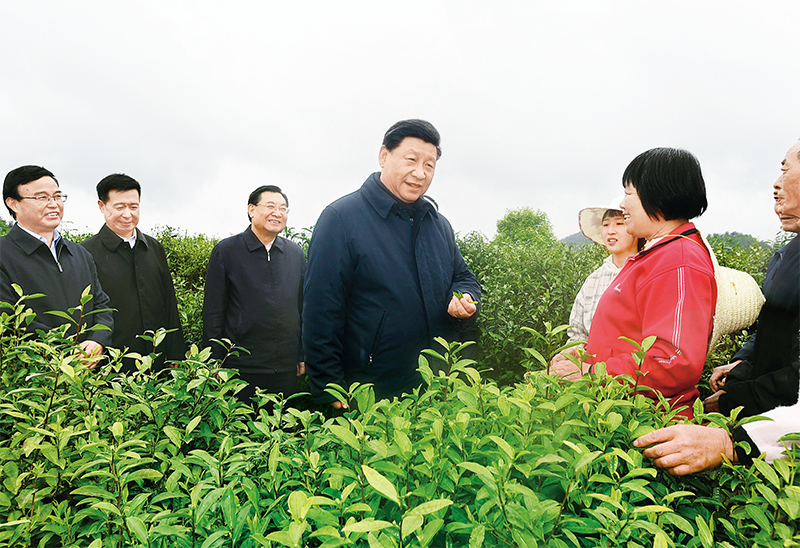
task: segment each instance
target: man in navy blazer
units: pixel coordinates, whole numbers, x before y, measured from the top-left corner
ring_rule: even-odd
[[[457,340],[460,332],[473,327],[477,317],[480,285],[462,257],[449,222],[438,212],[435,202],[425,195],[432,181],[436,165],[441,153],[439,133],[430,123],[422,120],[405,120],[395,124],[386,132],[378,157],[381,171],[370,175],[360,189],[330,204],[321,214],[311,239],[304,291],[304,348],[312,395],[316,401],[343,407],[324,391],[330,382],[347,388],[352,382],[373,383],[377,398],[392,397],[413,391],[422,381],[417,369],[420,350],[436,347],[434,337]]]
[[[288,217],[288,198],[277,186],[267,185],[258,188],[249,195],[247,210],[251,225],[241,233],[222,240],[213,249],[207,269],[203,313],[203,343],[211,346],[213,356],[224,360],[224,366],[238,369],[240,378],[248,382],[248,386],[238,393],[240,399],[249,403],[256,387],[288,396],[297,392],[297,378],[305,373],[301,337],[302,307],[302,288],[306,256],[297,244],[279,235],[286,225]],[[222,339],[244,349],[229,355]]]

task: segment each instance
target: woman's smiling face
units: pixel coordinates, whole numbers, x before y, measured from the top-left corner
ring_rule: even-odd
[[[637,253],[637,239],[627,232],[625,221],[623,215],[609,215],[602,220],[601,229],[601,234],[604,244],[608,251],[614,255],[623,253],[628,256]]]
[[[628,183],[625,188],[625,196],[622,201],[621,208],[623,212],[625,225],[628,233],[635,238],[644,238],[649,240],[657,232],[663,223],[663,219],[654,219],[649,216],[642,205],[641,200],[636,189],[632,184]]]

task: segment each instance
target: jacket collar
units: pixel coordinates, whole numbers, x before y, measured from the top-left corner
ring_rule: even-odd
[[[249,252],[254,252],[260,249],[264,251],[265,246],[258,238],[249,225],[246,230],[242,233]],[[271,248],[271,250],[278,250],[285,253],[286,240],[279,235],[274,238]]]
[[[369,176],[362,186],[361,191],[366,200],[376,211],[383,219],[387,218],[393,206],[398,202],[384,186],[380,179],[380,172],[375,172]],[[418,207],[424,207],[433,217],[438,217],[438,213],[433,201],[422,197],[414,204]]]
[[[692,222],[687,222],[671,232],[671,233],[658,239],[651,245],[647,246],[634,257],[641,257],[647,255],[653,250],[663,246],[682,237],[687,237],[692,234],[697,233],[697,230],[695,226]],[[705,245],[701,243],[701,245],[705,250]]]
[[[127,242],[114,232],[105,223],[98,233],[99,238],[102,244],[110,251],[116,251],[120,245],[124,244],[128,246]],[[137,247],[141,241],[141,244],[146,248],[148,245],[138,228],[136,228],[136,237]]]
[[[9,238],[17,244],[27,255],[31,255],[42,245],[48,252],[50,255],[50,251],[45,243],[32,236],[15,223],[7,234]],[[64,237],[62,236],[56,245],[59,252],[64,251],[70,254],[72,254],[68,246],[66,246]]]

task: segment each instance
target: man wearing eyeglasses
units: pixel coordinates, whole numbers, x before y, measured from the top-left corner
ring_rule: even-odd
[[[166,361],[179,361],[185,356],[186,347],[182,333],[174,288],[163,246],[154,238],[142,233],[137,227],[139,221],[141,186],[136,180],[126,174],[113,174],[104,178],[97,184],[98,206],[106,222],[96,235],[81,243],[93,256],[101,283],[115,309],[114,316],[115,327],[111,347],[122,350],[126,349],[144,356],[154,351],[153,343],[140,337],[146,331],[154,331],[160,328],[171,330],[156,349],[159,354],[153,365],[156,370],[161,369]],[[123,372],[135,371],[135,359],[123,358]]]
[[[224,366],[238,369],[240,378],[249,384],[237,394],[242,401],[249,403],[257,387],[272,393],[294,394],[297,390],[297,378],[305,373],[301,341],[302,287],[305,270],[305,255],[298,245],[280,236],[288,220],[288,199],[278,186],[267,185],[258,188],[249,195],[247,210],[250,226],[240,234],[221,240],[212,251],[207,269],[203,313],[203,344],[211,346],[213,356],[224,360]],[[218,342],[224,339],[245,350],[228,355],[228,349]]]
[[[7,235],[0,238],[0,301],[14,305],[20,297],[11,285],[20,285],[23,295],[43,294],[44,295],[24,301],[37,315],[28,326],[28,331],[49,330],[69,322],[61,316],[47,313],[79,307],[82,294],[88,285],[92,299],[84,306],[83,315],[77,310],[71,314],[75,322],[67,331],[68,336],[75,335],[77,322],[82,323],[79,338],[81,351],[88,357],[99,357],[112,338],[113,318],[109,306],[109,299],[102,289],[91,255],[82,247],[61,237],[57,229],[61,222],[67,195],[63,194],[53,173],[43,167],[27,165],[10,171],[4,180],[3,197],[7,209],[16,222]]]

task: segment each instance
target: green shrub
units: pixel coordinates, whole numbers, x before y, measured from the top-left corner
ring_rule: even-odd
[[[482,377],[470,360],[459,359],[460,345],[447,347],[441,358],[450,368],[435,375],[421,359],[425,387],[402,399],[376,401],[369,386],[334,391],[349,403],[350,411],[330,417],[317,410],[287,407],[279,397],[262,395],[254,413],[231,396],[240,382],[196,346],[181,366],[154,374],[147,369],[152,357],[143,357],[141,371],[122,376],[113,365],[91,371],[58,329],[35,338],[23,333],[27,315],[21,303],[0,313],[0,546],[179,547],[296,547],[549,546],[698,546],[791,546],[800,541],[799,451],[772,465],[759,461],[751,468],[728,465],[709,473],[679,480],[655,468],[630,441],[669,420],[646,397],[632,395],[628,385],[599,376],[566,385],[537,372],[526,383],[502,387]]]
[[[770,258],[776,249],[773,245],[764,246],[754,243],[747,247],[743,247],[739,243],[724,236],[712,235],[708,239],[721,266],[732,268],[750,273],[759,285],[763,285],[765,272]],[[776,237],[776,242],[780,241]]]
[[[589,274],[599,267],[607,254],[601,246],[593,245],[577,248],[556,240],[545,214],[528,210],[516,210],[508,213],[505,219],[498,222],[498,235],[491,241],[481,234],[473,232],[458,238],[458,244],[467,262],[480,281],[483,290],[481,308],[478,324],[481,363],[493,369],[491,376],[501,383],[518,382],[531,365],[522,349],[530,346],[544,354],[548,350],[521,328],[528,327],[544,334],[548,327],[567,323],[575,296]]]
[[[186,231],[182,232],[168,226],[156,228],[153,234],[164,247],[174,284],[183,333],[188,344],[200,344],[202,340],[202,315],[205,279],[208,260],[217,240],[203,235],[189,235]]]

